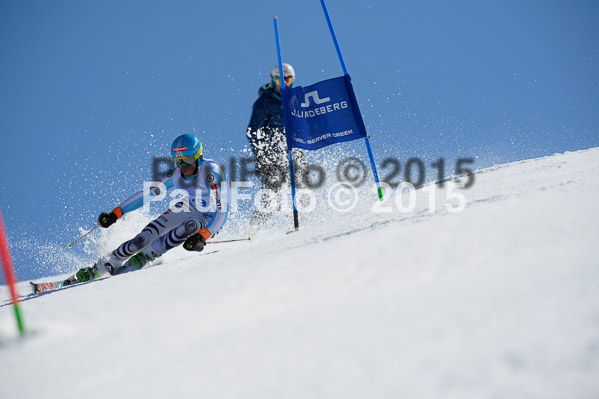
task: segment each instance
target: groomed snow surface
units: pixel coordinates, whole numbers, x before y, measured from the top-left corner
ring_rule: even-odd
[[[329,212],[324,219],[304,217],[307,221],[299,232],[285,235],[287,229],[269,228],[256,233],[254,242],[213,245],[198,255],[178,248],[165,255],[162,265],[41,295],[31,295],[27,280],[20,282],[21,308],[29,334],[19,339],[7,287],[0,287],[0,398],[444,398],[599,398],[599,152],[597,148],[493,167],[478,171],[472,188],[452,191],[465,195],[466,208],[455,214],[446,209],[459,205],[458,197],[446,199],[449,187],[417,190],[415,210],[402,214],[392,199],[382,206],[391,212],[372,212],[374,200],[347,213]],[[135,234],[148,220],[118,222],[106,249]],[[436,195],[435,212],[429,212],[431,191]],[[248,234],[242,228],[223,237]]]

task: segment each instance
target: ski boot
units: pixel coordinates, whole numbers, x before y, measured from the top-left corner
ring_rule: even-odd
[[[79,282],[85,282],[94,280],[100,277],[100,273],[99,273],[97,268],[95,264],[94,266],[80,269],[76,274],[76,277]]]
[[[104,276],[108,274],[113,275],[117,274],[118,269],[120,269],[123,265],[123,261],[117,258],[114,252],[113,252],[101,258],[95,263],[93,267],[100,276]]]
[[[153,261],[161,256],[152,250],[151,247],[147,247],[131,257],[119,270],[120,273],[121,269],[126,269],[133,270],[140,269]]]

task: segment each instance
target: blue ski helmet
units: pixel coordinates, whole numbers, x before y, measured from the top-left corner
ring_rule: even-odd
[[[203,160],[202,154],[203,150],[203,147],[200,141],[193,134],[185,134],[176,138],[173,142],[171,148],[171,155],[177,167],[182,166],[192,166],[198,159]]]

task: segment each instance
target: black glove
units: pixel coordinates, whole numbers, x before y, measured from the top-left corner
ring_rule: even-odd
[[[106,228],[107,228],[113,224],[118,220],[117,215],[113,212],[102,212],[100,216],[98,218],[98,223],[101,227]]]
[[[201,252],[206,244],[206,242],[202,235],[198,234],[200,233],[195,233],[187,238],[183,245],[184,249],[188,250],[189,251],[194,251]]]

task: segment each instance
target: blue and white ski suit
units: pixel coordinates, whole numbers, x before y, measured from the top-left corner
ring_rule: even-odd
[[[184,196],[173,208],[168,210],[150,223],[134,238],[122,244],[110,254],[109,262],[114,267],[120,266],[130,257],[141,250],[151,245],[151,249],[157,255],[161,255],[171,249],[182,244],[191,235],[199,233],[206,239],[214,235],[221,229],[227,218],[230,199],[230,184],[222,167],[217,163],[211,160],[199,161],[198,171],[194,176],[187,178],[177,167],[164,174],[160,185],[155,185],[148,190],[137,192],[112,211],[120,218],[124,214],[139,208],[153,197],[166,194],[162,191],[174,188],[180,191]]]

